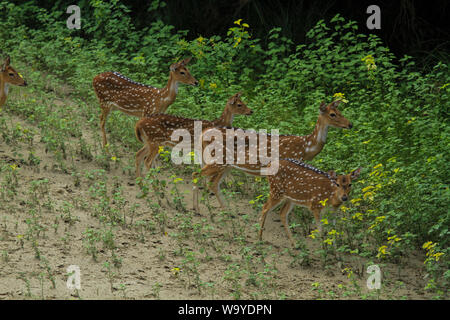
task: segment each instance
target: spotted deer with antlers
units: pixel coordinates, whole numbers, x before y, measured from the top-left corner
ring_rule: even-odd
[[[27,82],[24,79],[10,64],[10,57],[8,56],[5,60],[1,67],[0,72],[0,107],[2,107],[6,102],[9,91],[9,85],[27,86]]]
[[[111,110],[117,109],[129,115],[135,116],[140,118],[149,116],[158,113],[164,113],[171,104],[175,101],[179,84],[182,83],[194,86],[198,86],[198,81],[192,76],[186,66],[192,58],[187,58],[179,62],[175,63],[170,66],[169,78],[167,84],[164,88],[158,88],[140,83],[134,81],[117,72],[105,72],[98,75],[93,79],[93,86],[100,103],[101,112],[100,119],[100,126],[102,134],[102,139],[103,147],[107,146],[107,141],[105,127],[107,118]]]
[[[328,104],[322,102],[319,108],[319,115],[314,129],[312,133],[306,136],[286,135],[279,135],[279,158],[290,158],[308,160],[312,160],[323,148],[327,140],[327,136],[329,127],[344,128],[352,129],[352,123],[341,114],[337,107],[342,101],[335,101]],[[222,164],[207,164],[201,169],[200,173],[194,172],[193,177],[195,180],[199,176],[204,176],[209,178],[209,188],[211,192],[215,194],[221,207],[226,207],[220,189],[221,182],[228,172],[233,168],[244,171],[245,173],[260,176],[264,165],[258,160],[257,164],[251,164],[247,162],[243,164],[234,163],[232,164],[222,161]],[[199,212],[198,201],[198,187],[194,186],[193,194],[194,200],[194,209]],[[266,148],[270,150],[272,140],[270,134],[266,136],[267,145]],[[214,130],[220,130],[225,137],[227,128],[217,128]],[[245,140],[246,144],[245,152],[249,151],[248,145],[249,141]],[[204,129],[202,135],[203,137],[207,131],[213,129]],[[203,151],[208,144],[202,143]],[[264,138],[258,133],[258,140]],[[267,150],[258,150],[258,153],[264,152]],[[244,155],[248,159],[249,155]],[[235,146],[234,150],[238,150]]]
[[[280,159],[277,174],[268,176],[270,191],[269,197],[262,209],[259,234],[259,241],[262,237],[266,216],[270,212],[284,201],[286,202],[279,213],[281,220],[292,246],[295,247],[295,242],[289,227],[288,220],[289,214],[294,206],[298,205],[306,208],[313,213],[317,225],[320,232],[322,231],[321,218],[321,213],[329,207],[334,211],[337,210],[342,203],[348,200],[352,185],[352,181],[356,180],[360,176],[361,167],[349,174],[337,176],[334,171],[324,172],[316,168],[301,161],[293,159]]]
[[[235,115],[239,114],[244,115],[250,115],[254,112],[240,99],[242,93],[237,93],[228,99],[223,112],[218,119],[210,121],[185,118],[166,114],[157,114],[140,120],[136,123],[135,130],[136,136],[138,140],[144,143],[144,147],[136,153],[136,176],[141,177],[140,166],[145,157],[145,165],[148,170],[151,167],[154,160],[158,154],[159,146],[168,146],[172,147],[177,143],[172,140],[172,135],[176,130],[185,129],[190,133],[190,138],[195,136],[194,127],[195,121],[201,121],[202,128],[218,126],[231,126]],[[194,150],[194,140],[191,139],[191,150]]]

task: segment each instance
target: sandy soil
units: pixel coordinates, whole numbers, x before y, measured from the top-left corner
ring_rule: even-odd
[[[209,214],[206,206],[202,203],[200,215],[190,211],[183,212],[174,208],[169,185],[165,192],[169,201],[163,199],[161,211],[167,218],[166,228],[162,229],[154,212],[149,207],[149,201],[157,202],[152,190],[147,197],[140,197],[141,192],[133,177],[134,173],[123,169],[123,165],[133,164],[134,153],[123,150],[117,155],[121,163],[113,163],[103,178],[106,182],[111,208],[118,208],[119,215],[125,215],[125,222],[112,225],[94,214],[100,202],[94,190],[99,179],[88,179],[85,174],[101,168],[96,161],[76,157],[64,160],[70,170],[63,172],[51,151],[46,153],[38,128],[17,115],[3,111],[0,117],[9,117],[8,125],[11,129],[17,124],[35,131],[33,146],[35,155],[41,160],[39,165],[31,165],[23,160],[28,158],[29,152],[24,141],[10,146],[0,139],[0,166],[17,165],[18,186],[16,195],[8,196],[5,177],[0,177],[3,197],[0,201],[0,299],[234,299],[316,299],[320,298],[355,299],[363,297],[376,298],[376,294],[366,288],[367,273],[355,275],[353,283],[342,270],[348,266],[364,268],[365,261],[361,260],[356,263],[349,257],[324,268],[318,255],[313,253],[318,249],[317,242],[298,233],[296,238],[302,238],[310,252],[308,265],[293,257],[301,251],[289,249],[289,243],[277,214],[273,213],[267,218],[263,244],[258,242],[255,226],[259,217],[249,203],[250,197],[237,195],[230,199],[232,206],[229,213],[221,213],[214,197],[209,197],[214,214]],[[385,263],[381,266],[383,274],[381,298],[423,299],[423,257],[417,253],[400,266]],[[157,177],[168,180],[173,173],[185,180],[177,185],[188,209],[192,208],[191,180],[188,172],[177,166],[161,170]],[[86,230],[96,230],[103,236],[111,231],[115,248],[111,249],[101,239],[95,243],[97,260],[87,251]],[[83,138],[92,149],[93,154],[99,154],[100,131],[83,124]],[[67,267],[77,264],[81,270],[81,290],[67,289]],[[34,194],[32,190],[33,181],[47,179],[49,187]],[[120,191],[126,203],[120,206],[111,199],[114,185]],[[194,228],[201,228],[208,236],[201,240]],[[62,107],[72,102],[55,100],[54,105]],[[77,137],[69,144],[76,156]],[[189,260],[189,251],[194,252],[195,260]],[[75,179],[73,168],[80,175]],[[398,281],[404,283],[399,288]]]

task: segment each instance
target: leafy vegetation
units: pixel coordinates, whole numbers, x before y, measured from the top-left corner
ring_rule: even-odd
[[[448,180],[450,140],[449,112],[450,100],[450,67],[441,61],[427,73],[419,73],[411,56],[395,57],[376,35],[359,34],[357,24],[338,15],[328,22],[321,20],[308,32],[306,43],[297,44],[281,35],[281,28],[274,28],[269,33],[267,46],[252,36],[252,27],[241,19],[231,23],[226,37],[214,36],[186,40],[187,31],[177,30],[159,20],[140,30],[135,30],[128,8],[118,1],[89,1],[90,14],[82,19],[82,30],[68,30],[64,10],[45,10],[32,1],[19,5],[0,1],[0,37],[2,54],[10,54],[30,81],[29,99],[8,105],[8,112],[20,114],[39,127],[42,141],[58,161],[60,170],[82,180],[67,162],[68,157],[79,157],[95,161],[100,170],[86,174],[94,198],[103,200],[91,208],[91,214],[108,225],[104,232],[88,228],[83,233],[84,247],[97,260],[97,242],[103,242],[103,247],[110,250],[114,265],[120,264],[116,257],[112,230],[118,225],[127,225],[123,210],[125,203],[120,186],[112,191],[107,189],[107,171],[117,166],[132,173],[133,165],[104,153],[93,154],[82,137],[78,117],[71,117],[66,110],[45,106],[46,91],[51,92],[64,83],[71,87],[70,96],[79,103],[79,111],[92,128],[97,128],[99,111],[97,100],[92,89],[92,78],[105,70],[117,70],[136,81],[163,86],[167,80],[169,65],[184,56],[194,56],[190,71],[201,82],[198,88],[182,88],[175,103],[169,107],[168,113],[212,120],[219,115],[228,97],[239,91],[255,113],[250,117],[235,118],[234,126],[246,128],[279,129],[280,133],[305,135],[313,131],[320,102],[340,99],[348,102],[340,107],[343,114],[355,124],[352,130],[330,130],[328,144],[312,163],[321,169],[347,172],[359,166],[364,168],[361,180],[353,186],[351,203],[342,207],[336,225],[331,225],[324,216],[325,232],[320,236],[310,228],[311,217],[298,208],[294,228],[317,243],[319,256],[325,269],[345,254],[353,257],[357,270],[359,261],[404,263],[413,251],[420,250],[425,254],[424,265],[428,274],[426,287],[440,297],[448,295],[450,221]],[[170,192],[165,194],[166,181],[159,181],[152,171],[140,187],[159,228],[164,234],[168,218],[161,208],[163,198],[172,197],[179,229],[174,237],[181,247],[193,226],[200,235],[214,228],[204,221],[194,227],[178,187],[181,178],[166,174]],[[249,263],[244,273],[236,263],[230,263],[222,281],[231,283],[234,298],[241,298],[241,278],[248,274],[247,281],[261,287],[264,282],[271,289],[270,276],[274,271],[273,263],[266,263],[263,270],[252,270],[250,250],[262,250],[243,246],[241,264]],[[109,118],[111,145],[120,145],[132,154],[139,146],[133,130],[136,119],[116,112]],[[201,282],[199,267],[199,252],[180,250],[179,255],[183,257],[181,278],[186,277],[187,285],[209,288],[214,297],[214,284]],[[1,112],[0,120],[3,142],[14,145],[18,139],[29,147],[28,164],[39,165],[40,161],[33,156],[33,132],[18,126],[11,129]],[[17,166],[5,163],[0,167],[2,187],[0,196],[4,200],[18,193]],[[43,231],[39,223],[40,209],[45,203],[37,198],[27,223],[26,238],[37,239]],[[247,192],[252,195],[251,204],[258,213],[267,195],[267,182],[248,177],[242,178],[256,182]],[[77,220],[70,214],[72,208],[68,205],[62,208],[61,220],[72,223]],[[136,220],[137,229],[155,233],[156,225]],[[241,193],[247,185],[237,184],[229,188],[230,196]],[[45,183],[36,182],[34,191],[46,196]],[[304,253],[293,258],[307,264],[310,255]],[[229,237],[234,240],[241,226],[239,222]],[[224,215],[217,217],[219,224],[234,218]],[[77,147],[67,142],[72,138],[80,139]],[[30,97],[42,90],[41,101]],[[197,240],[206,246],[209,242],[199,236]],[[312,291],[320,293],[320,285],[315,285]],[[112,282],[114,275],[107,263]],[[153,294],[159,296],[159,284]],[[46,74],[45,81],[41,79],[43,70]],[[161,196],[150,199],[155,192]],[[184,169],[192,173],[193,166]],[[36,256],[41,254],[35,246]]]

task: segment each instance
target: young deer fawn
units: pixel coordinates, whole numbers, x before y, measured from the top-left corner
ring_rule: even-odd
[[[323,148],[326,142],[328,130],[329,127],[346,128],[352,128],[351,122],[343,116],[337,108],[341,101],[335,101],[327,105],[323,101],[319,108],[319,116],[314,131],[309,135],[304,136],[286,135],[279,135],[279,158],[291,158],[308,160],[312,160]],[[243,164],[227,164],[225,160],[222,164],[208,164],[204,166],[199,174],[195,172],[193,178],[199,175],[209,177],[209,188],[216,196],[221,207],[226,207],[220,191],[220,183],[229,171],[233,168],[241,170],[249,174],[256,175],[260,175],[263,167],[258,158],[257,164],[249,164],[247,161]],[[198,188],[194,185],[194,209],[198,211]],[[262,138],[267,138],[267,150],[271,150],[271,135],[263,137],[258,133],[258,140]],[[216,128],[222,132],[225,137],[227,128]],[[247,139],[245,152],[248,153],[249,142]],[[203,151],[207,144],[202,143]],[[210,129],[204,129],[202,135]],[[258,150],[259,154],[262,151],[266,152],[266,150]],[[249,156],[247,153],[246,160]],[[238,150],[235,146],[234,150]]]
[[[253,113],[240,98],[242,93],[238,93],[229,98],[220,118],[212,121],[191,119],[165,114],[157,114],[140,120],[136,123],[135,130],[136,136],[138,140],[144,143],[144,147],[136,153],[136,176],[141,177],[140,168],[144,157],[147,170],[151,167],[154,160],[158,154],[159,146],[173,146],[177,144],[171,140],[172,133],[176,130],[181,129],[187,129],[192,137],[194,137],[194,125],[195,121],[201,121],[202,127],[231,126],[234,115],[238,114],[245,115],[249,115]],[[191,138],[191,149],[192,151],[194,141]]]
[[[103,147],[107,146],[107,141],[105,129],[106,120],[111,110],[117,109],[129,115],[135,116],[140,118],[149,116],[158,113],[164,113],[168,107],[175,101],[178,90],[179,83],[197,86],[198,82],[190,73],[186,66],[192,58],[187,58],[179,62],[172,64],[170,68],[169,78],[167,84],[164,88],[158,88],[136,82],[124,76],[117,72],[105,72],[98,75],[93,79],[93,86],[100,103],[101,112],[100,119],[100,126],[102,133],[102,139]]]
[[[23,78],[14,68],[10,66],[10,57],[8,56],[5,60],[1,67],[0,72],[0,107],[2,107],[6,102],[9,90],[9,85],[27,86],[27,82]]]
[[[351,190],[352,182],[359,177],[361,168],[359,168],[349,174],[337,176],[333,170],[326,173],[307,164],[301,161],[293,159],[280,159],[278,171],[275,175],[268,176],[268,180],[270,185],[270,195],[261,212],[261,217],[259,235],[259,240],[261,240],[265,221],[267,213],[272,211],[276,207],[284,200],[286,201],[279,214],[283,225],[293,247],[295,247],[295,243],[288,225],[288,216],[294,205],[299,205],[305,207],[314,214],[315,219],[320,232],[322,231],[321,220],[321,212],[329,206],[336,211],[341,204],[349,199],[349,194]]]

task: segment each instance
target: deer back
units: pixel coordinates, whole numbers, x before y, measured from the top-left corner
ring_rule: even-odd
[[[337,188],[336,182],[329,174],[318,169],[301,161],[293,159],[280,159],[278,172],[274,175],[268,177],[270,185],[270,193],[272,197],[279,198],[287,198],[301,205],[311,208],[324,206],[320,202],[332,198]]]

